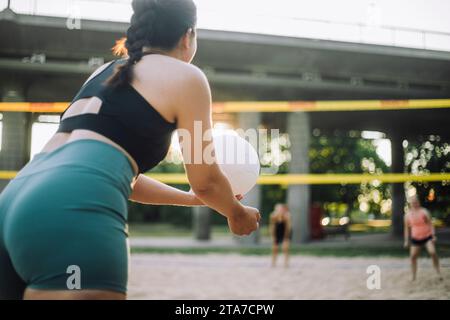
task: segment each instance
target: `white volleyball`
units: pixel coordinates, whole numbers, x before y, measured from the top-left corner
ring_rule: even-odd
[[[244,195],[250,191],[256,184],[260,173],[260,164],[258,154],[254,147],[247,141],[235,133],[226,131],[226,132],[213,132],[215,153],[216,159],[219,166],[228,179],[232,187],[233,193],[236,195]]]

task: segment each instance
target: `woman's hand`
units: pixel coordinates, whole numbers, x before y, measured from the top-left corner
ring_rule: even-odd
[[[257,208],[250,207],[244,206],[242,211],[235,212],[228,217],[228,224],[231,232],[239,236],[248,235],[259,228],[259,223],[261,216]]]
[[[436,243],[437,239],[438,238],[434,235],[432,235],[432,242],[435,243]]]
[[[410,241],[406,240],[404,242],[404,248],[408,248],[409,246],[409,242]]]
[[[193,206],[203,206],[205,205],[195,194],[192,190],[189,190],[189,194],[193,195],[192,196],[192,200],[191,198],[190,204]],[[243,198],[243,196],[241,195],[237,195],[235,196],[238,201],[241,201]]]

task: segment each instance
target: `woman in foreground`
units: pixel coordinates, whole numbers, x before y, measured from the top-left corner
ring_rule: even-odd
[[[125,45],[128,57],[104,65],[87,80],[62,116],[59,129],[43,149],[9,184],[0,196],[0,299],[126,299],[129,249],[127,243],[127,200],[148,204],[192,206],[206,204],[226,217],[231,231],[238,235],[246,235],[257,229],[260,216],[257,209],[243,206],[233,195],[230,185],[216,163],[191,163],[188,156],[203,152],[211,142],[191,143],[189,148],[183,150],[186,171],[193,193],[183,192],[142,175],[158,164],[166,156],[174,129],[184,130],[194,136],[194,121],[201,124],[202,133],[211,129],[211,94],[207,79],[199,69],[190,64],[196,52],[196,8],[192,0],[134,0],[132,4],[134,12]],[[80,276],[79,286],[71,277],[77,270]]]

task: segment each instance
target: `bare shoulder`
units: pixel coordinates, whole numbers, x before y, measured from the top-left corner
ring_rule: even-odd
[[[151,55],[142,59],[142,60],[137,66],[136,71],[137,77],[144,81],[157,79],[159,81],[169,80],[173,84],[179,85],[188,82],[196,82],[194,81],[202,82],[207,81],[206,77],[202,70],[196,66],[168,56],[162,55]]]
[[[174,58],[162,55],[150,55],[143,58],[135,67],[133,85],[146,99],[152,105],[157,108],[160,113],[166,112],[167,118],[174,119],[180,118],[180,115],[188,116],[190,111],[193,115],[197,115],[201,112],[207,115],[210,111],[211,105],[211,93],[208,82],[204,73],[197,67]]]
[[[177,75],[183,75],[179,78],[182,80],[182,84],[190,86],[195,85],[202,87],[209,87],[209,83],[205,74],[199,67],[179,61],[177,64],[175,71]]]
[[[210,87],[206,76],[202,70],[196,66],[179,61],[180,62],[174,62],[174,69],[171,77],[173,80],[171,86],[172,90],[174,93],[173,98],[176,106],[180,107],[180,112],[197,109],[209,112],[211,105],[211,100],[212,100]]]
[[[149,92],[156,91],[161,95],[167,98],[177,104],[185,104],[188,102],[199,103],[191,100],[202,98],[206,100],[210,98],[211,94],[209,84],[206,76],[201,69],[196,66],[179,60],[174,58],[162,55],[155,56],[147,56],[136,69],[136,78],[142,85],[142,89]]]
[[[189,75],[193,77],[203,78],[207,78],[206,77],[204,73],[198,66],[188,63],[181,61],[175,59],[174,62],[179,69],[184,71],[185,72]]]
[[[423,207],[422,206],[422,210],[425,215],[429,217],[431,217],[431,214],[429,210]]]

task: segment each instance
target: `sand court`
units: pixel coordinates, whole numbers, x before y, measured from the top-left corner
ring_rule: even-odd
[[[180,254],[133,254],[131,260],[131,268],[129,292],[129,299],[304,299],[450,299],[450,258],[441,259],[444,280],[440,281],[435,275],[430,259],[421,258],[419,262],[418,278],[414,283],[410,281],[409,263],[407,259],[401,258],[374,257],[368,258],[346,258],[295,256],[291,257],[291,266],[287,269],[281,267],[271,268],[269,256],[245,256],[233,254],[188,255]],[[366,272],[370,265],[379,266],[381,273],[381,289],[368,290],[366,282],[369,276]]]

